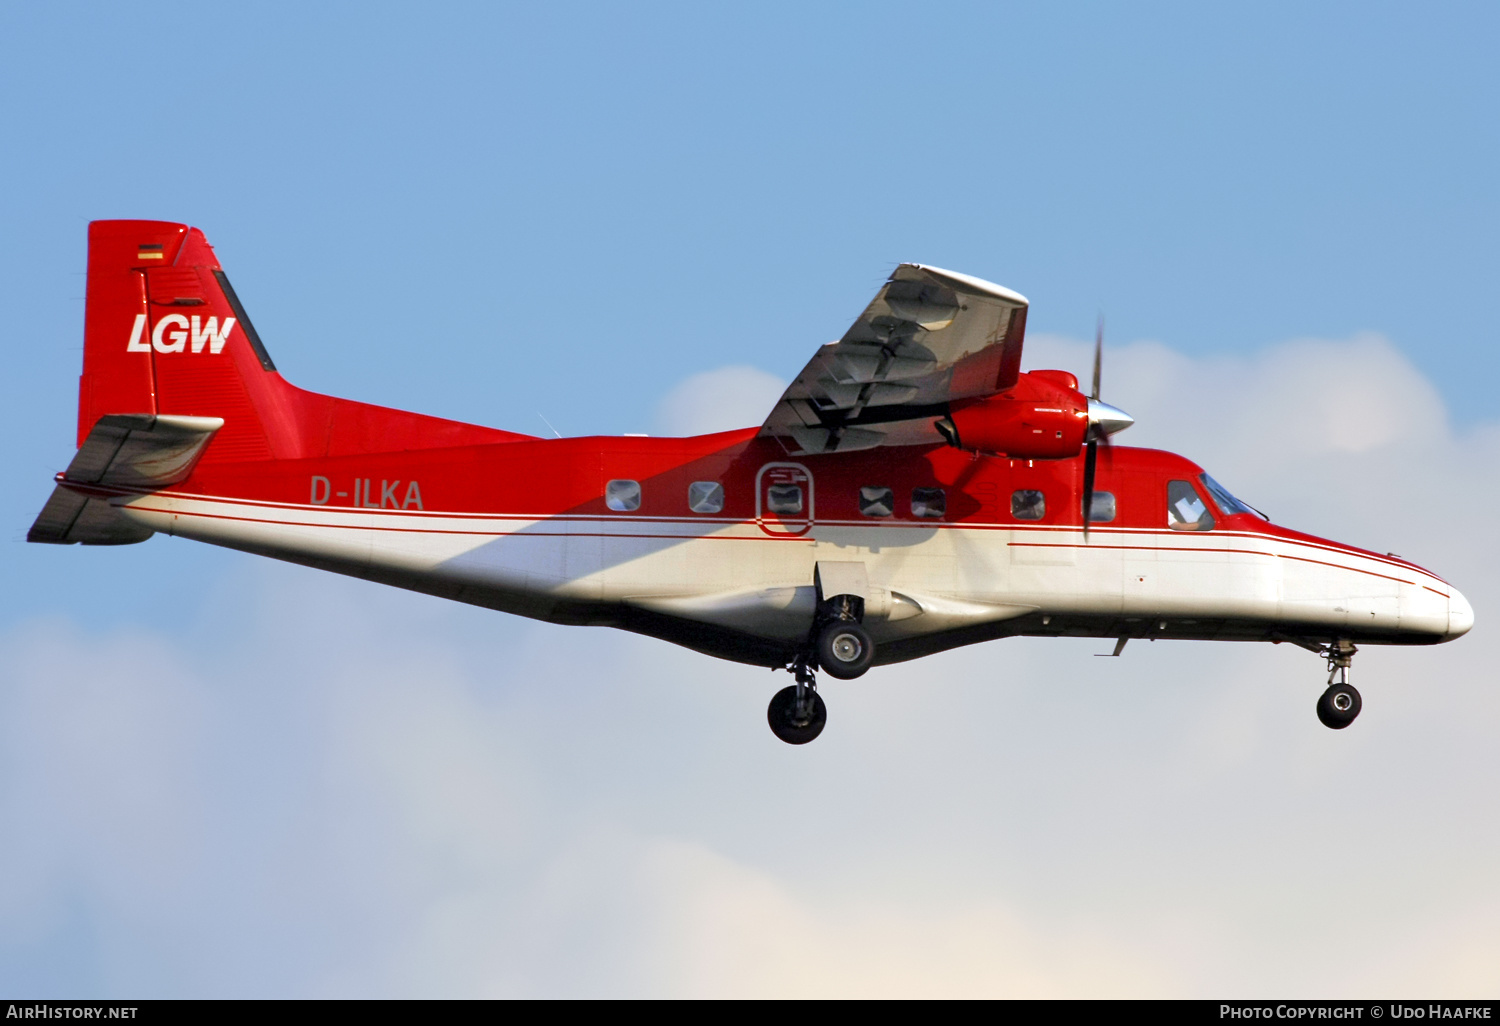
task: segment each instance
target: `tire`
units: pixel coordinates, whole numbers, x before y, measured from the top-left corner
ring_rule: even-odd
[[[875,647],[867,632],[857,623],[850,621],[833,621],[820,631],[817,641],[817,658],[819,667],[833,677],[844,680],[856,679],[869,669],[875,653]]]
[[[768,708],[768,722],[773,733],[784,742],[795,745],[806,744],[820,735],[826,723],[826,705],[816,691],[807,690],[811,700],[807,718],[800,721],[796,714],[797,686],[793,685],[782,689],[773,696]]]
[[[1317,702],[1317,714],[1320,721],[1328,728],[1337,730],[1347,727],[1360,713],[1362,706],[1361,696],[1354,687],[1346,683],[1339,683],[1328,687]]]

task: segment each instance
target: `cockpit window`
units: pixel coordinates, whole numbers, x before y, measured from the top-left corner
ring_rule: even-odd
[[[1259,512],[1234,496],[1207,474],[1201,474],[1199,480],[1221,511],[1226,515],[1245,512],[1264,517]]]
[[[1214,529],[1215,522],[1207,506],[1199,496],[1189,481],[1173,480],[1168,482],[1168,525],[1171,529],[1185,531],[1205,531]]]

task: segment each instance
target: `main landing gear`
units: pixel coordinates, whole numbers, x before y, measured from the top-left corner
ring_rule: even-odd
[[[873,663],[875,644],[860,623],[864,600],[852,595],[839,595],[823,602],[803,647],[789,668],[797,683],[777,692],[768,706],[768,722],[773,733],[785,743],[804,744],[818,737],[826,722],[826,706],[817,690],[815,668],[820,668],[836,679],[849,680],[861,676]]]
[[[1351,642],[1342,639],[1325,648],[1324,654],[1328,663],[1329,673],[1328,686],[1318,700],[1316,708],[1319,720],[1329,729],[1344,729],[1360,714],[1362,706],[1361,694],[1348,682],[1349,670],[1357,647]]]
[[[816,653],[818,665],[833,677],[843,680],[855,679],[865,673],[871,664],[874,654],[874,643],[860,624],[856,622],[835,621],[826,625],[818,632],[816,640]]]

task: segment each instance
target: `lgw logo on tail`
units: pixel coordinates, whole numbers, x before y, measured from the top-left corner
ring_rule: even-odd
[[[170,314],[160,319],[152,331],[149,346],[144,340],[147,314],[136,314],[127,349],[128,352],[142,352],[177,353],[189,348],[192,353],[201,353],[206,346],[211,354],[220,354],[236,322],[236,317],[225,317],[221,327],[217,316],[209,316],[205,324],[198,314],[188,318],[179,314]]]

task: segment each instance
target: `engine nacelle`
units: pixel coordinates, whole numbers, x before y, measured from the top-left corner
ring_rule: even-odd
[[[1019,459],[1057,459],[1078,456],[1085,442],[1089,425],[1088,398],[1077,391],[1076,377],[1065,371],[1036,371],[1020,375],[1015,387],[1001,394],[951,406],[949,416],[936,424],[952,446],[971,451],[996,454]]]

